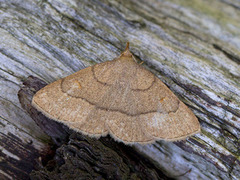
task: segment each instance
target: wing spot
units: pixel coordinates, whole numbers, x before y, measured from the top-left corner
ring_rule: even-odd
[[[76,80],[74,81],[76,85],[77,85],[80,90],[82,87],[79,81]]]
[[[164,103],[162,102],[166,101],[167,97],[165,97],[161,99],[160,102],[160,103]]]

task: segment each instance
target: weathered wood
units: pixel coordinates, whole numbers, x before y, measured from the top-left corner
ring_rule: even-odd
[[[236,0],[206,1],[196,0],[190,1],[186,0],[180,1],[171,0],[167,1],[144,0],[118,1],[103,0],[99,1],[59,1],[55,0],[43,1],[26,1],[3,0],[0,4],[0,92],[0,147],[1,151],[0,170],[0,179],[19,179],[27,177],[29,172],[38,165],[39,157],[49,151],[51,139],[36,124],[25,110],[20,105],[17,94],[22,85],[22,81],[30,75],[36,76],[48,83],[65,76],[85,67],[104,61],[114,59],[124,48],[126,41],[130,41],[130,48],[134,55],[144,62],[143,66],[147,67],[159,77],[184,102],[191,108],[200,120],[202,128],[202,133],[186,140],[174,143],[160,141],[152,145],[145,146],[135,145],[135,149],[153,162],[169,176],[187,179],[240,179],[240,167],[240,96],[240,25],[239,21],[240,13],[240,3]],[[53,134],[52,139],[56,142],[57,134]],[[59,145],[65,141],[60,141]]]
[[[32,180],[41,179],[80,179],[111,179],[115,180],[128,179],[147,179],[145,180],[170,179],[162,174],[157,172],[155,167],[152,164],[145,160],[141,160],[143,158],[137,154],[130,148],[126,147],[122,144],[118,145],[112,139],[99,141],[94,139],[90,139],[86,137],[79,134],[72,134],[69,143],[60,147],[61,148],[57,149],[55,160],[50,161],[46,167],[40,171],[33,171],[30,176]]]
[[[54,158],[53,156],[46,157],[47,163],[44,168],[39,167],[29,175],[32,180],[41,179],[67,179],[77,179],[81,176],[81,179],[100,179],[104,178],[109,179],[147,179],[151,180],[158,179],[170,179],[165,175],[147,159],[146,159],[132,148],[116,142],[112,138],[108,137],[101,138],[100,140],[94,139],[69,130],[66,126],[50,119],[46,117],[35,109],[33,107],[30,103],[34,93],[38,90],[46,85],[43,81],[37,78],[30,76],[23,82],[23,86],[18,94],[21,105],[30,115],[33,119],[41,128],[44,132],[52,138],[57,147],[51,150],[54,152],[57,148]],[[45,156],[49,155],[47,151]],[[70,138],[68,139],[69,134]]]

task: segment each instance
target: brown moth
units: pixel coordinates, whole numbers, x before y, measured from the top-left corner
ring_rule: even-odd
[[[134,143],[144,144],[153,142],[161,139],[170,141],[179,140],[200,132],[200,125],[196,117],[191,110],[172,93],[163,82],[162,82],[153,74],[135,61],[133,55],[129,50],[128,43],[125,51],[118,57],[113,60],[98,64],[81,70],[71,75],[50,84],[38,91],[34,96],[31,104],[48,117],[56,121],[61,122],[71,128],[82,133],[95,137],[99,137],[109,134],[115,139],[123,142],[127,144]]]

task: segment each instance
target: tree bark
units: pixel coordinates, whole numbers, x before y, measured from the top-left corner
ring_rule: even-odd
[[[240,27],[239,19],[240,15],[240,3],[236,0],[204,1],[200,0],[166,1],[147,0],[113,1],[105,0],[75,1],[59,1],[55,0],[41,1],[25,1],[2,0],[0,4],[0,92],[0,179],[28,179],[31,172],[31,178],[39,178],[48,177],[53,179],[75,174],[87,178],[143,178],[162,179],[169,177],[180,179],[240,179],[240,153],[239,149],[240,127]],[[198,118],[201,124],[202,133],[182,141],[174,142],[159,141],[150,145],[135,145],[131,147],[115,142],[109,137],[93,139],[74,133],[64,126],[53,122],[37,112],[30,104],[31,98],[35,91],[45,85],[79,70],[94,64],[110,60],[119,55],[128,40],[130,44],[130,50],[139,60],[144,61],[143,65],[156,75],[186,104],[190,107]]]

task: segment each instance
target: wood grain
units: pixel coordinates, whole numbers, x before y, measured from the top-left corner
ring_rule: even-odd
[[[31,146],[38,152],[49,147],[50,138],[39,128],[26,111],[22,108],[17,95],[24,79],[31,75],[38,77],[48,83],[67,76],[81,69],[112,59],[118,55],[124,47],[125,41],[130,41],[132,54],[139,60],[145,62],[141,65],[150,70],[173,91],[175,95],[192,110],[199,120],[202,128],[202,134],[176,143],[158,141],[155,145],[133,147],[153,161],[167,174],[172,177],[184,174],[183,179],[239,179],[240,169],[239,153],[240,125],[240,86],[239,82],[240,74],[240,26],[239,22],[240,12],[240,3],[235,0],[209,1],[189,0],[177,1],[173,0],[165,1],[146,0],[116,1],[103,0],[99,1],[31,1],[25,0],[20,2],[3,0],[0,4],[0,91],[0,112],[1,162],[8,162],[9,171],[4,170],[5,163],[0,164],[1,179],[16,179],[20,176],[15,170],[21,168],[22,157],[12,147],[26,147],[27,142],[32,142]],[[2,138],[11,139],[12,135],[24,144],[13,144],[11,140],[8,147]],[[32,160],[26,158],[30,169]],[[30,171],[17,171],[25,174]]]

